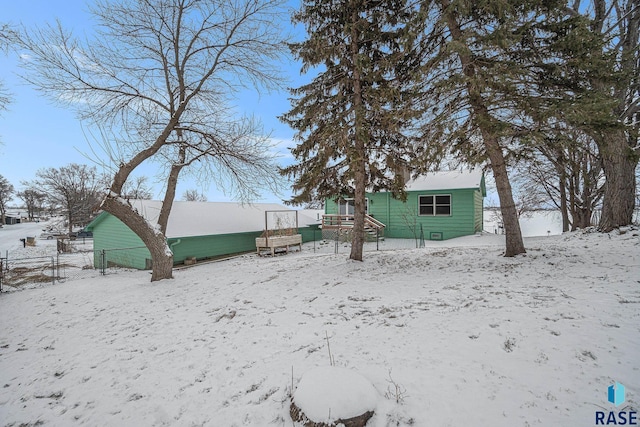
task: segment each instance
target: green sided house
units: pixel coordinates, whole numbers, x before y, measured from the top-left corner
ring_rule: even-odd
[[[218,202],[196,202],[176,201],[173,205],[167,227],[167,241],[174,255],[174,264],[180,264],[193,259],[200,260],[209,259],[256,250],[255,238],[260,236],[265,229],[265,222],[268,229],[293,228],[297,226],[304,242],[313,240],[315,236],[313,224],[320,222],[314,216],[286,208],[282,205],[267,203],[246,204]],[[151,256],[140,238],[120,220],[107,212],[101,212],[85,229],[93,232],[94,248],[94,264],[98,269],[102,266],[117,266],[144,269],[151,269]],[[157,224],[162,202],[150,200],[131,200],[132,205],[152,224]]]
[[[474,234],[483,230],[483,199],[486,195],[485,180],[482,171],[470,171],[445,171],[429,173],[412,180],[408,180],[405,185],[407,198],[405,202],[393,198],[390,192],[366,193],[366,230],[372,236],[378,235],[390,238],[419,238],[423,235],[425,240],[442,240]],[[348,229],[353,223],[353,199],[341,197],[336,200],[326,200],[322,226],[324,238],[332,238],[338,229]]]

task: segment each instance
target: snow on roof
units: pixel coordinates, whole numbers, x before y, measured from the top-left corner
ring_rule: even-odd
[[[483,174],[481,170],[464,170],[460,171],[447,171],[429,172],[407,182],[405,187],[406,191],[450,190],[455,189],[477,189],[481,188]]]
[[[286,212],[268,214],[268,229],[278,228],[276,222],[284,228],[295,227],[295,210],[289,209],[279,204],[271,203],[263,203],[245,204],[230,202],[198,202],[176,201],[173,205],[169,219],[166,236],[172,238],[260,231],[265,230],[265,211],[288,211]],[[158,219],[162,203],[161,201],[147,200],[131,200],[132,205],[152,224],[156,224]],[[299,226],[303,227],[312,222],[299,215]]]

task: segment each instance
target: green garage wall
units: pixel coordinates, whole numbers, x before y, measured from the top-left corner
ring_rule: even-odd
[[[108,213],[104,212],[86,228],[93,231],[94,241],[94,264],[98,269],[101,264],[101,252],[105,251],[107,262],[110,266],[115,265],[140,269],[149,268],[150,254],[139,237],[120,220]],[[262,231],[202,236],[194,236],[178,238],[169,238],[167,241],[174,254],[174,264],[181,264],[188,257],[195,257],[200,260],[247,252],[256,251],[255,238],[260,236]],[[317,231],[315,237],[312,227],[303,227],[298,230],[303,238],[303,242],[311,241],[315,238],[320,239],[322,234]]]

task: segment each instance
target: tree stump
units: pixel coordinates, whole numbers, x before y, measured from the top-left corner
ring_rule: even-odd
[[[362,415],[346,419],[337,419],[329,424],[322,422],[315,422],[308,419],[301,409],[296,406],[295,402],[292,401],[290,408],[290,414],[293,421],[301,422],[306,427],[333,427],[342,424],[346,427],[365,427],[369,419],[374,415],[374,411],[368,411],[363,414]]]
[[[347,427],[364,427],[368,421],[373,415],[379,396],[373,385],[365,378],[354,370],[336,367],[319,367],[304,374],[292,396],[290,408],[290,413],[292,420],[302,423],[305,427],[334,427],[341,424]]]

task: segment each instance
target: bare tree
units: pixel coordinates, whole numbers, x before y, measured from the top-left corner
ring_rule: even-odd
[[[7,49],[11,42],[11,37],[13,33],[12,29],[6,24],[0,24],[0,51],[6,53]],[[7,106],[11,100],[11,96],[9,92],[5,86],[4,81],[0,80],[0,112],[6,110]]]
[[[576,129],[566,129],[561,132],[556,132],[553,138],[545,139],[537,148],[537,152],[526,164],[530,189],[544,192],[551,204],[560,210],[563,220],[563,232],[591,226],[594,212],[601,205],[604,192],[604,177],[601,159],[595,142],[586,134]]]
[[[128,199],[141,200],[149,200],[153,198],[153,194],[152,190],[147,183],[148,179],[146,176],[139,176],[128,180],[123,187],[122,192],[124,197]]]
[[[39,217],[43,209],[43,206],[46,199],[46,194],[36,189],[36,188],[32,183],[26,182],[20,182],[26,188],[22,191],[15,194],[24,202],[27,213],[29,220],[33,221],[37,217]]]
[[[0,175],[0,225],[4,224],[6,220],[6,210],[7,204],[12,198],[14,191],[14,187],[7,179]]]
[[[69,232],[73,231],[74,225],[85,226],[90,220],[93,213],[97,208],[104,194],[102,184],[103,180],[98,174],[96,168],[77,164],[71,164],[65,167],[55,168],[48,168],[37,170],[34,186],[44,192],[53,204],[61,207],[66,217]]]
[[[522,170],[528,166],[523,166],[515,170],[517,171],[512,174],[512,180],[514,192],[514,199],[518,219],[530,216],[534,212],[543,208],[547,200],[547,196],[543,190],[532,181],[524,170]]]
[[[185,191],[182,197],[182,200],[187,201],[192,201],[205,202],[207,201],[207,197],[203,194],[199,192],[195,189],[190,189]]]
[[[99,23],[96,37],[82,41],[71,36],[60,24],[22,34],[20,45],[32,55],[24,65],[31,72],[26,79],[55,100],[77,110],[82,118],[103,126],[118,129],[123,138],[118,141],[112,162],[116,166],[102,208],[117,217],[142,239],[152,257],[152,281],[172,277],[173,257],[163,234],[145,220],[124,198],[123,188],[132,172],[144,162],[150,160],[167,162],[166,191],[159,223],[162,230],[166,226],[180,172],[195,165],[233,182],[241,197],[248,197],[266,187],[272,188],[277,185],[276,168],[265,139],[249,119],[237,119],[230,102],[241,88],[276,88],[281,84],[275,62],[286,50],[280,25],[283,21],[283,0],[196,1],[192,0],[98,0],[92,10]]]

